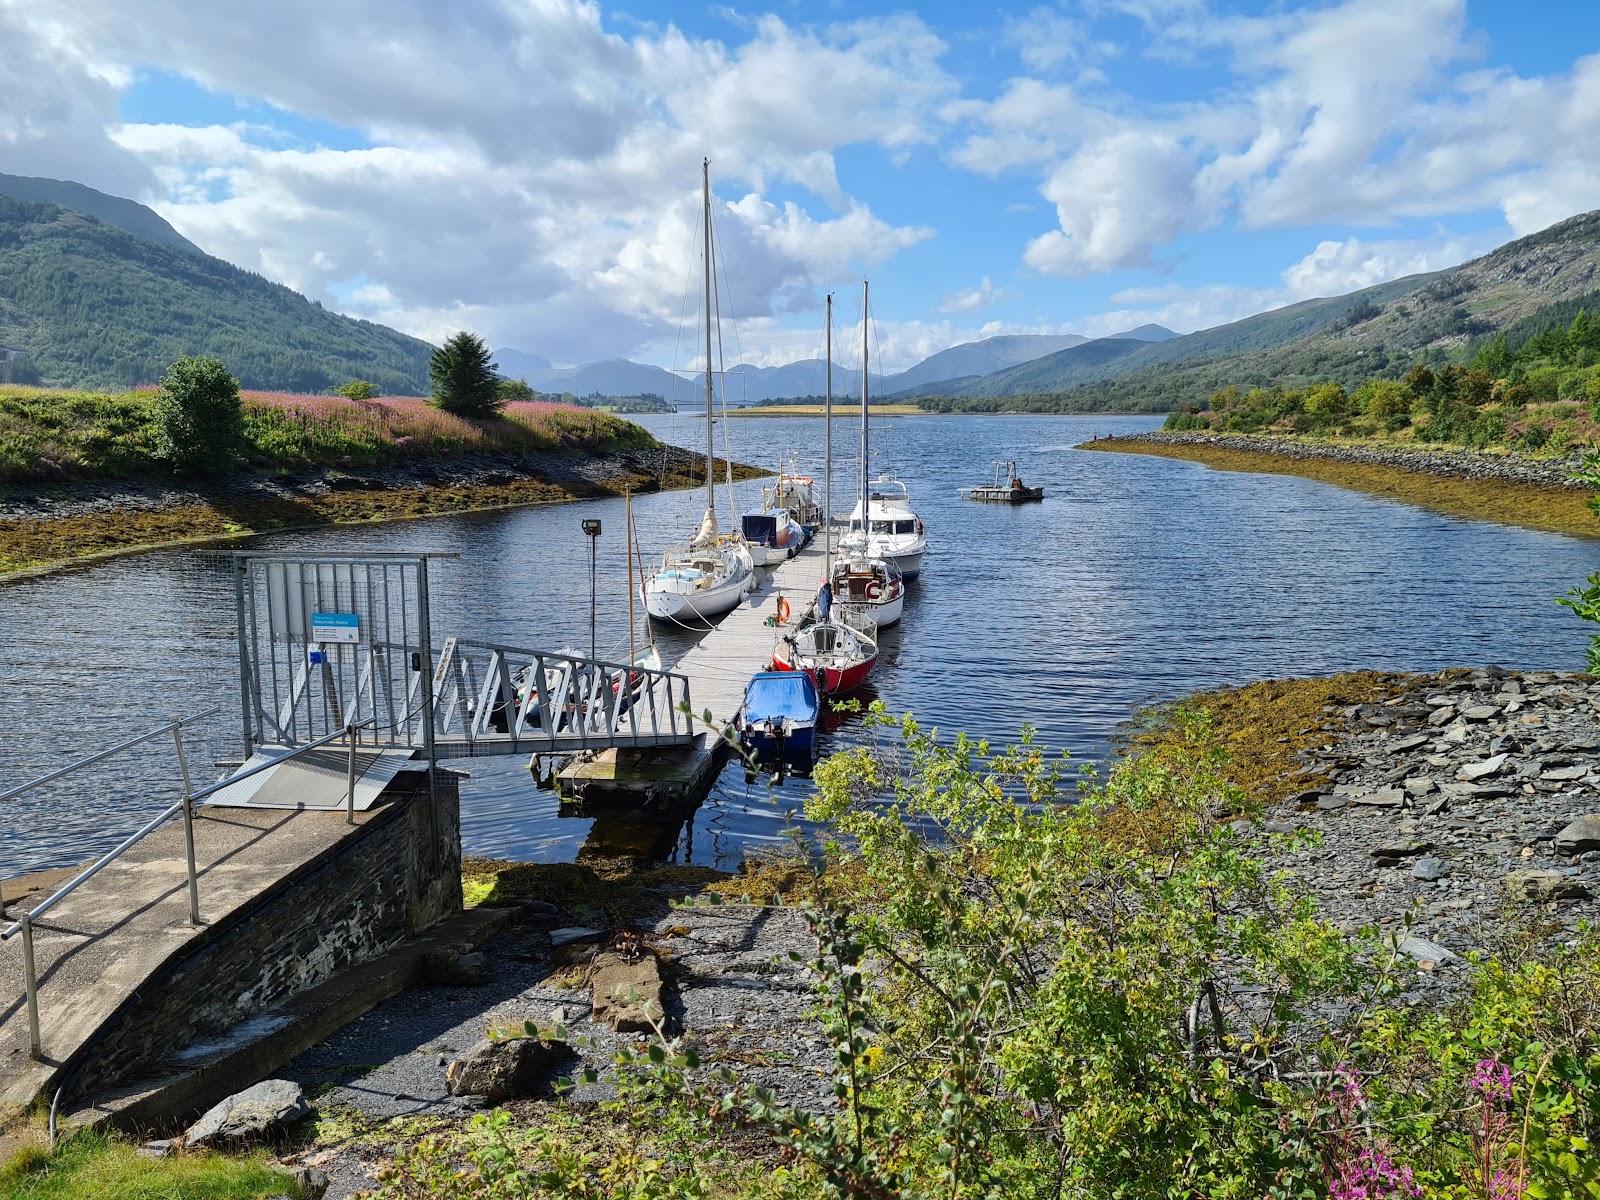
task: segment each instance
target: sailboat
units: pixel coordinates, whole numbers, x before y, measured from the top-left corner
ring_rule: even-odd
[[[827,296],[827,314],[825,424],[825,466],[823,532],[825,540],[825,575],[817,598],[819,619],[785,636],[774,650],[772,666],[775,671],[802,671],[812,676],[824,694],[842,694],[858,687],[869,677],[878,659],[875,622],[859,614],[846,621],[835,614],[832,603],[833,545],[831,522],[831,332],[832,296]]]
[[[840,557],[830,574],[834,596],[847,620],[859,615],[869,618],[880,628],[899,622],[903,611],[905,583],[897,561],[880,550],[865,535],[851,534],[842,539]],[[863,381],[860,432],[861,454],[861,506],[865,506],[868,496],[868,452],[867,327],[865,312],[866,291],[864,286],[863,353]]]
[[[719,532],[715,501],[713,407],[713,379],[711,282],[713,266],[708,159],[703,164],[706,390],[706,476],[707,506],[699,528],[686,545],[673,548],[664,555],[660,569],[642,583],[642,596],[648,615],[659,620],[680,621],[686,617],[706,618],[728,612],[737,606],[754,585],[754,561],[748,548],[737,534],[725,536]]]
[[[867,322],[867,287],[863,286],[863,319],[861,441],[861,497],[850,517],[849,540],[871,554],[893,562],[905,580],[914,580],[920,572],[927,545],[925,526],[911,509],[906,484],[886,474],[868,483],[868,439],[869,385]]]

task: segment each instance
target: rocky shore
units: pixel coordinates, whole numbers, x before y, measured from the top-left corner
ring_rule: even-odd
[[[1263,852],[1274,867],[1289,871],[1314,898],[1325,917],[1347,931],[1375,924],[1417,968],[1414,1000],[1449,989],[1463,978],[1469,951],[1495,951],[1517,932],[1531,930],[1548,943],[1569,940],[1581,922],[1600,917],[1600,681],[1584,675],[1542,671],[1512,672],[1492,667],[1402,679],[1396,693],[1381,702],[1326,707],[1295,777],[1300,791],[1269,813],[1264,824],[1239,823],[1244,836],[1269,838]],[[1270,837],[1303,831],[1319,834],[1316,843],[1285,851]]]
[[[575,495],[607,489],[620,480],[640,480],[637,490],[650,490],[702,463],[702,458],[678,447],[662,445],[643,449],[594,453],[494,454],[445,455],[383,465],[309,468],[289,473],[246,471],[215,481],[184,481],[153,479],[103,479],[0,487],[0,520],[55,520],[119,512],[153,512],[194,506],[247,505],[314,500],[345,492],[418,491],[435,488],[493,488],[530,478],[571,491]]]
[[[1101,443],[1141,443],[1155,446],[1202,447],[1307,460],[1319,460],[1358,465],[1386,467],[1451,478],[1587,490],[1587,486],[1570,478],[1582,465],[1582,454],[1536,460],[1512,454],[1497,454],[1413,446],[1348,446],[1301,440],[1285,436],[1213,433],[1193,431],[1155,431],[1103,439],[1090,448],[1113,449]]]

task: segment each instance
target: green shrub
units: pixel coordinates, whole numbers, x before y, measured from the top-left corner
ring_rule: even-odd
[[[157,456],[181,473],[223,473],[235,467],[245,446],[245,431],[238,383],[218,359],[184,356],[172,364],[164,377],[153,408],[158,428]]]

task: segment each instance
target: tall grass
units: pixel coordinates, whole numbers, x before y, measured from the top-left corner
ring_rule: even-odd
[[[284,467],[344,463],[366,465],[422,456],[477,452],[602,451],[652,445],[651,435],[630,422],[585,408],[546,402],[513,402],[495,419],[468,419],[449,414],[416,397],[391,397],[354,401],[342,397],[244,391],[242,399],[249,450],[255,465]],[[7,385],[0,388],[0,482],[67,477],[120,476],[166,473],[168,467],[157,458],[152,389],[122,393],[86,393]]]
[[[0,1195],[12,1200],[198,1200],[256,1200],[275,1195],[292,1195],[296,1193],[289,1175],[271,1166],[262,1152],[239,1158],[213,1154],[191,1154],[163,1160],[142,1159],[130,1143],[98,1133],[83,1133],[70,1138],[52,1155],[26,1152],[0,1168]]]

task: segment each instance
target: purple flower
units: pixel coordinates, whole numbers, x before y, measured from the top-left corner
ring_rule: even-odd
[[[1481,1093],[1486,1099],[1509,1098],[1512,1091],[1512,1075],[1509,1065],[1500,1062],[1496,1056],[1477,1062],[1475,1071],[1468,1081],[1468,1087]]]

